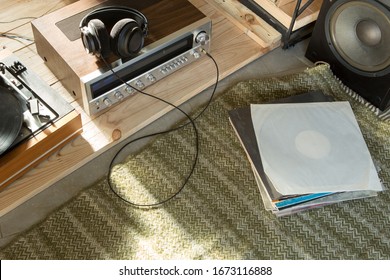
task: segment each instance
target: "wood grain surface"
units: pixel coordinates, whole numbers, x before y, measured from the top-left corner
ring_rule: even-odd
[[[0,5],[0,33],[5,34],[9,37],[0,36],[0,48],[7,48],[20,58],[37,74],[64,98],[75,107],[82,117],[83,133],[60,150],[52,155],[0,193],[0,215],[3,215],[77,169],[163,115],[173,109],[167,105],[144,96],[138,95],[127,100],[94,119],[85,114],[76,101],[74,95],[66,90],[58,79],[49,69],[38,55],[35,46],[30,22],[36,18],[74,2],[69,0],[32,1],[28,0],[10,1],[1,0]],[[226,18],[225,14],[204,0],[189,0],[195,6],[212,20],[213,28],[211,48],[210,52],[219,65],[221,79],[227,76],[273,49],[278,45],[276,40],[270,46],[264,47],[247,35],[248,32],[244,31],[233,22]],[[148,93],[155,94],[177,105],[181,104],[213,84],[215,80],[215,67],[208,57],[204,57],[164,79],[164,83],[158,83],[148,88]],[[18,36],[10,39],[11,35]]]

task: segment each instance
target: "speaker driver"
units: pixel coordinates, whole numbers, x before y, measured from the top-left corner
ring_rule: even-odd
[[[367,76],[382,76],[390,73],[390,12],[383,6],[375,2],[366,0],[354,1],[338,0],[330,9],[325,19],[325,25],[329,28],[325,28],[327,41],[333,53],[340,61],[343,65],[352,71]]]

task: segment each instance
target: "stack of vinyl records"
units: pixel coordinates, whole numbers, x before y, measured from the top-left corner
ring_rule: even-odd
[[[279,101],[271,104],[253,104],[245,108],[236,109],[229,112],[230,121],[246,152],[256,178],[265,208],[278,216],[283,216],[309,209],[349,200],[374,196],[383,189],[371,156],[349,103],[345,102],[335,102],[321,92],[310,92]]]

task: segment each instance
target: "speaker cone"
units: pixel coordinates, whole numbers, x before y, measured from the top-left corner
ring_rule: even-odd
[[[354,1],[338,0],[330,9],[326,17],[325,21],[326,38],[329,45],[335,56],[339,58],[341,63],[350,70],[366,76],[382,76],[390,72],[390,12],[383,6],[376,2],[364,0]]]

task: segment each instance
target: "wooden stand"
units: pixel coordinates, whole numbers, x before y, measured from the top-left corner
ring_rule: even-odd
[[[222,13],[229,19],[239,28],[260,45],[265,48],[274,47],[280,45],[281,37],[281,33],[276,30],[269,24],[263,19],[257,15],[245,6],[241,4],[238,0],[207,0],[209,3],[211,5]]]
[[[292,21],[294,21],[292,31],[295,31],[313,22],[317,19],[322,2],[322,0],[302,0],[299,6],[299,9],[305,5],[310,1],[310,5],[303,9],[301,13],[294,20],[294,12],[296,8],[297,4],[297,0],[281,2],[276,5],[269,0],[252,0],[264,9],[282,24],[284,27],[289,28]]]
[[[278,5],[274,2],[270,0],[237,0],[260,17],[267,21],[270,25],[282,34],[282,47],[285,49],[310,36],[322,4],[322,0],[300,0],[288,1],[282,5]]]
[[[69,142],[81,133],[81,117],[77,112],[73,111],[66,116],[57,121],[52,125],[27,141],[19,145],[3,156],[0,157],[0,189],[4,188],[19,178],[60,149]]]
[[[53,74],[36,53],[35,45],[31,44],[25,46],[19,42],[0,39],[0,47],[6,46],[24,61],[33,66],[33,70],[45,81],[75,107],[82,117],[83,130],[82,134],[27,173],[8,187],[0,192],[0,215],[3,215],[59,180],[98,156],[111,147],[118,144],[125,139],[163,115],[173,108],[144,96],[138,95],[111,109],[93,120],[86,115],[75,100],[73,94],[67,91],[57,77]],[[227,76],[278,46],[277,42],[268,47],[263,47],[246,35],[247,34],[225,17],[225,15],[203,0],[191,0],[189,1],[213,21],[213,25],[211,49],[210,53],[218,63],[221,79]],[[148,93],[154,94],[175,104],[179,105],[214,84],[216,79],[216,68],[209,58],[205,57],[189,65],[167,77],[164,81],[148,88]],[[5,30],[32,38],[30,24],[10,25]],[[22,0],[16,3],[18,9],[24,10],[24,16],[37,16],[40,14],[31,14],[29,8],[30,0]],[[35,11],[46,11],[47,1],[32,1],[41,7]],[[8,19],[10,15],[6,9],[0,9],[0,17]],[[71,0],[63,0],[58,7]],[[19,17],[23,14],[19,11]],[[4,5],[0,3],[0,8]]]

